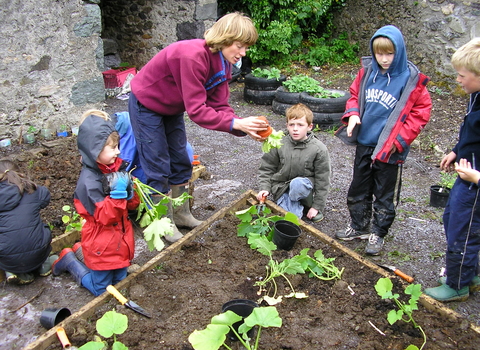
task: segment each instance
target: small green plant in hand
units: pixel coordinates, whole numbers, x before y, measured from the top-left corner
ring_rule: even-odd
[[[223,346],[227,349],[232,350],[225,342],[227,335],[231,329],[246,350],[259,350],[259,341],[263,328],[275,327],[280,328],[282,325],[282,320],[279,316],[277,309],[271,306],[267,307],[258,307],[254,308],[251,314],[243,320],[244,322],[238,327],[238,333],[232,325],[241,321],[242,317],[229,310],[213,317],[210,324],[203,330],[196,330],[190,334],[188,340],[195,350],[215,350],[219,349]],[[255,326],[259,327],[258,328],[255,339],[249,339],[247,332]],[[254,340],[253,344],[250,343]]]
[[[69,205],[65,205],[61,208],[66,214],[62,216],[62,221],[66,226],[65,231],[63,232],[67,233],[75,230],[77,231],[81,231],[83,225],[81,216],[70,206]]]
[[[251,73],[254,77],[260,78],[273,79],[279,80],[281,76],[281,71],[277,68],[273,67],[269,69],[267,68],[262,68],[258,67],[254,69],[253,69]]]
[[[442,171],[440,174],[441,179],[440,184],[440,186],[444,189],[448,189],[448,190],[452,189],[457,177],[457,173],[455,172],[448,172]]]
[[[140,203],[137,209],[137,219],[141,227],[144,228],[144,237],[151,252],[155,249],[159,251],[164,248],[164,243],[161,238],[167,235],[174,235],[174,227],[172,222],[166,215],[168,211],[168,202],[171,202],[173,208],[181,205],[187,200],[192,197],[186,193],[182,193],[182,195],[176,198],[172,198],[145,184],[141,182],[138,178],[134,178],[133,181],[135,190],[139,197]],[[161,200],[157,203],[152,200],[151,195],[161,196]]]
[[[97,320],[96,325],[96,329],[99,335],[105,338],[111,338],[113,335],[113,343],[111,349],[114,350],[128,350],[128,347],[116,339],[116,335],[122,334],[127,330],[128,326],[128,317],[113,310],[105,313],[101,318]],[[108,349],[108,343],[106,340],[102,340],[99,336],[95,335],[95,340],[87,343],[80,347],[79,350],[99,350]]]
[[[389,278],[380,278],[375,285],[375,289],[378,295],[384,299],[392,299],[398,307],[398,310],[393,309],[387,314],[387,319],[391,326],[397,321],[401,320],[407,323],[411,322],[415,328],[419,329],[423,336],[424,341],[420,349],[423,349],[426,343],[426,335],[421,326],[416,323],[413,317],[413,311],[418,309],[418,301],[422,293],[420,284],[410,284],[405,290],[405,294],[409,295],[411,296],[407,304],[399,299],[399,294],[392,294],[393,284]],[[404,350],[419,350],[418,346],[410,345]]]

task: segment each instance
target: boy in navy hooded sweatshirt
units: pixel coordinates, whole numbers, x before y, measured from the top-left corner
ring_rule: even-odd
[[[401,181],[401,166],[407,157],[411,144],[429,120],[431,108],[431,100],[426,86],[430,78],[421,73],[415,65],[408,61],[403,36],[399,29],[389,24],[379,29],[370,40],[371,56],[362,58],[362,67],[350,88],[351,98],[347,101],[346,110],[342,118],[344,125],[335,134],[349,145],[356,145],[353,177],[348,193],[347,204],[352,222],[344,231],[337,232],[336,237],[341,240],[368,239],[365,253],[371,255],[378,255],[383,247],[384,239],[395,218],[395,208],[399,198]]]

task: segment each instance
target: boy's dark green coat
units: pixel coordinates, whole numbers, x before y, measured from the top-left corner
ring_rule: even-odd
[[[282,140],[282,146],[279,148],[274,148],[262,156],[261,165],[259,169],[259,188],[270,192],[273,196],[276,202],[282,194],[288,191],[290,181],[297,177],[308,177],[314,186],[314,199],[312,207],[316,209],[320,212],[323,212],[330,183],[330,159],[328,151],[326,147],[321,141],[317,139],[313,133],[309,133],[304,141],[295,141],[288,135],[284,136]]]

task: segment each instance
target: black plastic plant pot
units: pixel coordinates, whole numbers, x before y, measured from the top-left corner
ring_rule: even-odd
[[[67,308],[47,308],[42,311],[40,318],[40,322],[43,327],[47,329],[50,329],[71,315],[71,311]]]
[[[280,249],[285,250],[291,250],[299,236],[300,236],[301,230],[299,226],[289,221],[284,220],[280,220],[274,223],[274,231],[272,240],[275,245]]]
[[[449,194],[450,190],[442,187],[443,186],[437,185],[432,185],[430,188],[430,206],[436,207],[445,208],[449,197]]]
[[[260,306],[255,302],[250,300],[240,299],[234,299],[222,305],[222,312],[231,311],[243,318],[248,317],[252,313],[254,308]],[[238,339],[233,331],[230,331],[228,334],[229,339],[233,341],[237,341]],[[238,334],[238,329],[243,322],[243,320],[233,324],[232,326]],[[251,338],[253,335],[254,328],[247,332],[247,335]]]

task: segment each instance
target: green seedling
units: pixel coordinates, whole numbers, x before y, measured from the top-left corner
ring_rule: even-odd
[[[441,180],[439,185],[443,188],[439,190],[445,189],[449,190],[452,189],[457,177],[457,173],[455,172],[448,172],[442,171],[440,174]]]
[[[97,320],[96,325],[96,329],[99,335],[105,338],[111,338],[113,335],[113,343],[111,349],[114,350],[128,350],[128,347],[116,339],[116,335],[122,334],[127,330],[128,326],[128,317],[113,310],[105,313],[101,318]],[[87,343],[80,347],[79,350],[99,350],[108,349],[108,343],[106,340],[102,340],[99,336],[95,335],[95,340]]]
[[[279,80],[281,76],[281,71],[277,68],[273,67],[269,69],[267,68],[263,68],[256,67],[258,68],[253,69],[251,73],[254,77],[260,78],[273,79]]]
[[[415,328],[419,329],[423,336],[423,343],[420,349],[414,345],[410,345],[404,350],[422,350],[426,343],[426,335],[421,326],[416,323],[413,317],[413,311],[418,310],[418,301],[422,293],[420,284],[410,284],[405,290],[405,294],[409,295],[411,296],[407,304],[399,299],[399,294],[392,294],[393,284],[389,278],[380,278],[375,285],[375,289],[378,295],[384,299],[390,299],[394,301],[398,308],[398,310],[393,309],[387,314],[387,319],[391,326],[397,321],[401,320],[407,323],[411,322]]]
[[[66,226],[64,233],[67,233],[73,231],[81,231],[83,225],[81,216],[70,206],[69,205],[65,205],[61,208],[66,214],[62,216],[62,221]]]
[[[267,294],[262,298],[271,305],[281,302],[283,296],[277,297],[277,284],[275,280],[278,277],[283,277],[288,284],[292,292],[284,297],[306,298],[307,296],[303,293],[296,293],[290,281],[286,275],[304,274],[305,271],[301,263],[292,259],[285,259],[279,263],[273,259],[273,255],[272,252],[276,250],[277,246],[266,238],[268,237],[253,233],[248,237],[248,243],[252,249],[257,249],[260,253],[269,257],[269,261],[266,267],[267,272],[265,278],[255,283],[255,286],[259,286],[260,289],[258,293],[260,295],[264,293]],[[267,286],[271,283],[274,289],[272,296],[268,295]]]
[[[27,133],[30,133],[35,134],[37,132],[37,128],[35,126],[31,125],[31,127],[30,125],[27,131]]]
[[[180,206],[191,197],[188,193],[182,193],[182,195],[176,198],[172,198],[141,182],[138,178],[134,178],[133,181],[135,190],[139,197],[140,203],[137,209],[137,220],[140,220],[139,225],[144,229],[143,233],[149,249],[151,252],[155,249],[159,251],[163,249],[165,245],[161,238],[167,235],[173,236],[174,232],[174,227],[172,222],[166,215],[168,211],[168,204],[170,201],[173,208]],[[152,202],[151,194],[162,196],[161,200],[157,203]]]
[[[264,205],[258,206],[254,205],[244,210],[238,211],[235,214],[238,219],[242,222],[238,225],[237,236],[242,237],[249,237],[250,233],[256,233],[260,235],[266,235],[271,240],[274,230],[273,225],[276,221],[285,220],[292,222],[298,225],[299,223],[298,217],[294,213],[287,212],[284,217],[276,215],[271,215],[271,209]]]
[[[263,153],[267,153],[273,148],[279,148],[282,146],[282,142],[281,142],[284,135],[284,133],[281,129],[277,131],[273,131],[270,135],[269,134],[266,140],[262,142],[262,144],[261,148]]]
[[[334,258],[326,258],[323,253],[321,249],[317,250],[314,254],[314,259],[308,255],[309,248],[305,248],[299,252],[301,253],[291,258],[291,259],[296,262],[300,263],[304,271],[309,274],[309,277],[315,277],[322,280],[326,280],[341,279],[344,268],[340,270],[333,264]]]
[[[233,326],[237,322],[242,321],[242,317],[229,310],[213,317],[210,324],[203,330],[195,330],[187,339],[195,350],[219,350],[222,346],[229,350],[233,349],[225,343],[227,335],[231,329],[246,350],[259,350],[259,341],[263,328],[276,327],[278,328],[282,326],[282,320],[279,316],[277,309],[271,306],[268,307],[258,307],[254,308],[251,314],[243,320],[243,324],[240,325],[237,332]],[[258,328],[256,336],[252,345],[247,332],[255,326],[259,327]]]

